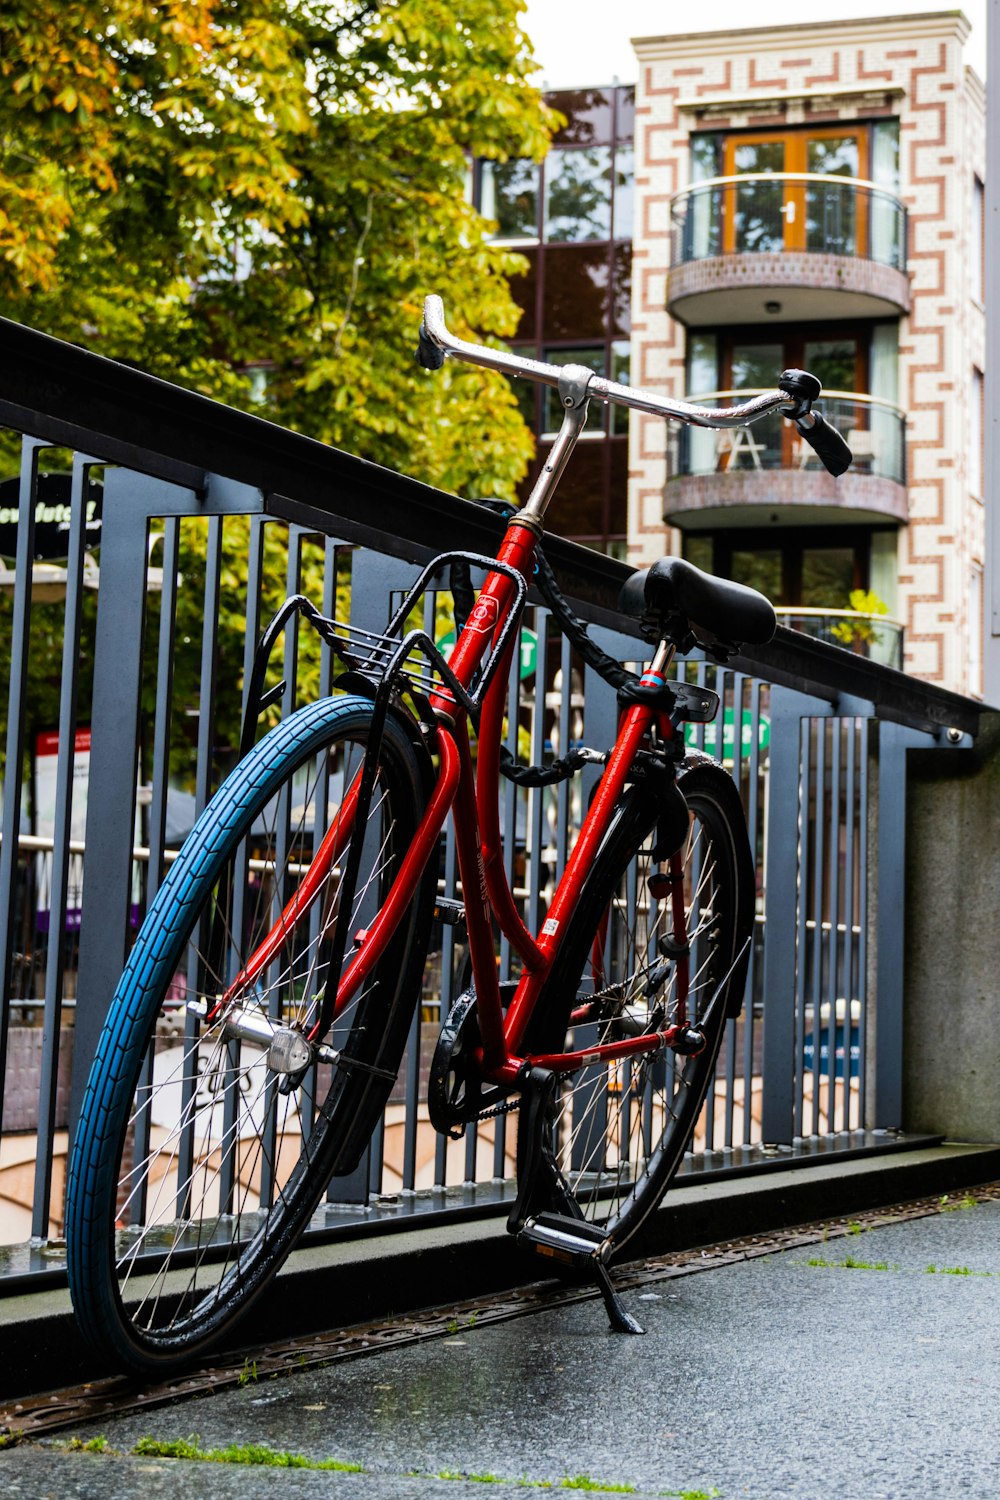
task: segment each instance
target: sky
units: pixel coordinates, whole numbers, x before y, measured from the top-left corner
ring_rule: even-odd
[[[686,21],[676,19],[687,11],[674,0],[527,0],[522,26],[532,40],[540,68],[539,82],[549,89],[636,81],[637,71],[630,38],[702,31],[734,30],[756,26],[868,17],[879,14],[894,15],[962,9],[973,27],[965,48],[966,61],[985,80],[985,20],[987,0],[961,0],[956,5],[940,0],[879,0],[821,0],[805,7],[801,0],[766,0],[766,5],[755,7],[744,0],[712,0],[701,15],[693,6]]]

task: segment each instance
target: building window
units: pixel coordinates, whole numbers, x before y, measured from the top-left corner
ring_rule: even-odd
[[[634,178],[634,150],[632,146],[619,144],[615,154],[614,178],[613,219],[613,237],[617,240],[631,239],[633,232]]]
[[[483,161],[481,165],[480,210],[484,217],[497,222],[495,238],[505,240],[536,239],[538,235],[539,167],[534,161],[521,159],[513,159],[507,162]]]
[[[972,374],[970,398],[969,467],[969,481],[971,493],[982,500],[984,492],[984,377],[981,371],[974,368]]]
[[[844,436],[855,453],[854,472],[873,474],[905,484],[905,421],[893,399],[895,395],[896,338],[894,326],[827,324],[805,330],[792,325],[737,328],[731,332],[692,331],[688,337],[687,398],[712,406],[724,405],[773,388],[780,370],[801,367],[817,375],[823,386],[822,412]],[[757,469],[818,469],[819,461],[789,423],[776,414],[754,425],[748,436],[735,443],[730,434],[692,428],[681,429],[677,435],[676,474],[701,474],[751,466]]]
[[[477,163],[476,181],[480,211],[496,222],[495,238],[521,244],[527,272],[512,278],[511,289],[521,311],[517,350],[558,365],[577,363],[624,384],[629,378],[631,247],[634,181],[634,89],[620,87],[549,93],[546,98],[566,119],[544,162]],[[554,532],[612,553],[622,553],[627,536],[628,412],[592,400],[584,436],[554,497],[547,521]],[[522,412],[538,439],[535,462],[520,491],[527,497],[562,420],[556,392],[518,379],[511,384]]]
[[[711,536],[687,533],[684,538],[684,555],[690,561],[712,573],[752,587],[765,594],[776,606],[834,610],[848,607],[851,590],[869,587],[870,553],[870,532],[845,526],[819,536],[815,530],[806,528],[782,528],[780,535],[760,529],[720,531]]]
[[[551,153],[546,163],[544,235],[547,241],[577,243],[609,239],[611,235],[611,148],[595,147],[564,149]]]
[[[559,366],[574,364],[583,366],[601,375],[605,374],[606,356],[604,347],[545,350],[542,356],[545,362]],[[543,436],[554,437],[558,431],[563,419],[558,390],[545,386],[543,400]],[[591,400],[584,432],[603,432],[605,425],[606,403]]]
[[[972,217],[970,237],[970,284],[972,297],[982,305],[985,296],[984,275],[985,199],[984,184],[978,176],[974,176],[971,209]]]
[[[902,268],[905,259],[904,216],[898,197],[898,120],[864,124],[816,126],[799,130],[696,134],[691,137],[690,175],[692,187],[675,230],[681,236],[674,253],[683,261],[717,255],[804,251],[863,256]]]

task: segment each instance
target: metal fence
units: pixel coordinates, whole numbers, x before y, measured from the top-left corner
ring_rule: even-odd
[[[8,323],[6,369],[0,373],[1,480],[17,477],[17,515],[6,518],[17,545],[0,603],[6,714],[0,854],[1,1076],[0,1244],[59,1241],[68,1136],[109,999],[139,921],[182,837],[235,759],[250,654],[267,616],[286,593],[303,591],[359,628],[379,632],[419,566],[448,545],[492,552],[502,525],[492,513]],[[692,656],[677,670],[722,694],[720,722],[688,729],[693,742],[725,763],[742,791],[758,872],[757,934],[743,1017],[730,1025],[688,1170],[749,1163],[762,1149],[804,1142],[856,1147],[860,1134],[901,1124],[903,842],[906,746],[965,743],[979,722],[975,703],[910,680],[851,653],[781,630],[772,645],[723,669]],[[363,1168],[334,1188],[327,1223],[488,1205],[509,1193],[513,1151],[502,1117],[447,1143],[427,1123],[425,1078],[438,1027],[463,982],[465,955],[453,927],[437,929],[400,1078]],[[615,737],[615,696],[557,633],[544,606],[531,604],[511,673],[508,748],[534,763],[579,742],[605,748]],[[578,780],[540,791],[504,786],[507,869],[530,926],[537,925],[575,837],[594,767]],[[634,663],[644,647],[613,607],[627,567],[553,538],[547,549],[563,585],[607,651]],[[335,686],[336,662],[305,626],[291,623],[274,667],[271,720]],[[60,563],[36,559],[54,477],[60,479],[64,546]],[[443,582],[425,600],[425,625],[446,639],[452,603]],[[453,893],[456,862],[450,839],[442,851],[443,882]]]

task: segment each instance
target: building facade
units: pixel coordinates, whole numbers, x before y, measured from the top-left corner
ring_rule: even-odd
[[[633,202],[633,135],[635,90],[629,85],[550,93],[547,101],[565,117],[543,164],[516,159],[503,163],[482,160],[474,165],[473,190],[478,208],[495,223],[494,237],[524,255],[528,271],[511,283],[523,316],[513,346],[518,353],[557,364],[576,363],[625,382],[629,379]],[[593,403],[587,428],[554,500],[549,519],[554,531],[620,557],[626,555],[629,448],[627,412]],[[523,412],[538,441],[535,463],[523,489],[526,494],[549,450],[561,420],[556,393],[524,381],[514,383]]]
[[[894,661],[921,678],[981,694],[984,534],[982,449],[984,90],[961,56],[968,22],[956,11],[639,40],[635,114],[635,202],[631,287],[631,371],[636,384],[715,406],[774,385],[777,372],[790,365],[810,368],[824,382],[824,410],[856,452],[853,470],[836,481],[822,470],[789,425],[779,420],[733,434],[674,428],[638,413],[631,422],[627,556],[638,565],[668,551],[767,591],[790,623]],[[876,617],[867,627],[837,613],[853,602]]]

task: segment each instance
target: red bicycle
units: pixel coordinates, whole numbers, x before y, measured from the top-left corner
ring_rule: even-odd
[[[726,771],[685,747],[683,723],[714,718],[718,696],[667,677],[674,654],[699,646],[718,661],[773,634],[774,612],[764,596],[668,557],[628,581],[621,602],[651,645],[651,662],[638,678],[600,653],[559,596],[538,549],[545,510],[595,398],[707,427],[735,427],[782,409],[835,473],[851,460],[841,437],[810,409],[820,384],[805,372],[784,372],[775,391],[723,412],[701,409],[607,381],[578,366],[553,367],[453,338],[437,297],[427,298],[418,358],[432,369],[451,356],[557,387],[563,425],[527,504],[512,514],[496,558],[454,552],[427,567],[381,637],[359,635],[295,597],[266,631],[252,689],[259,697],[268,645],[295,609],[316,626],[347,668],[334,695],[296,711],[248,750],[198,821],[153,900],[113,1000],[87,1088],[71,1162],[65,1230],[76,1317],[89,1340],[123,1366],[148,1376],[196,1357],[248,1308],[291,1251],[334,1177],[359,1163],[397,1075],[420,986],[434,912],[466,926],[472,979],[444,1023],[430,1070],[428,1101],[435,1128],[454,1134],[484,1115],[517,1110],[517,1193],[508,1224],[522,1245],[599,1281],[615,1328],[640,1331],[614,1291],[606,1269],[660,1200],[691,1139],[727,1021],[741,1009],[755,910],[753,871],[740,799]],[[578,749],[537,776],[570,775],[590,760],[603,768],[581,831],[537,933],[528,930],[505,874],[498,803],[506,687],[520,618],[535,569],[559,621],[617,689],[621,719],[611,749]],[[448,661],[425,632],[405,628],[417,599],[449,567],[458,611],[468,613]],[[453,813],[463,902],[447,912],[438,897],[438,836]],[[518,956],[518,982],[498,983],[496,928]],[[485,574],[475,597],[468,569]]]

